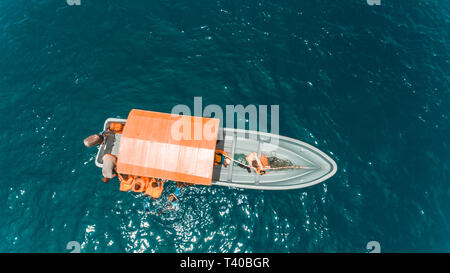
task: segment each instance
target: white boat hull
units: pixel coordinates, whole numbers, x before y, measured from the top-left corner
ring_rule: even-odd
[[[264,175],[260,175],[253,171],[249,172],[246,168],[241,167],[236,164],[231,164],[226,167],[219,165],[214,166],[212,185],[261,190],[282,190],[297,189],[311,186],[322,182],[333,176],[337,170],[337,165],[329,156],[315,147],[304,142],[294,139],[269,133],[227,128],[223,128],[224,139],[219,142],[218,149],[226,151],[232,159],[239,154],[247,155],[253,152],[257,152],[259,157],[262,153],[269,157],[274,156],[281,159],[288,160],[294,165],[307,167],[307,169],[293,169],[273,170]],[[96,158],[95,163],[98,167],[102,167],[102,158],[105,153],[109,153],[117,155],[120,141],[120,135],[116,135],[112,138],[106,140],[99,148]],[[126,123],[125,119],[108,118],[105,122],[104,127],[105,131],[109,126],[109,122],[117,122]]]

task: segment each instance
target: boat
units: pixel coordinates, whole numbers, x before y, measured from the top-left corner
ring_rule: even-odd
[[[111,154],[118,157],[117,172],[128,174],[146,176],[201,185],[262,190],[289,190],[307,187],[323,182],[333,176],[337,171],[337,166],[334,160],[317,148],[299,140],[270,133],[231,128],[218,128],[218,119],[177,115],[133,109],[127,119],[109,118],[104,122],[103,133],[108,132],[107,137],[98,147],[95,163],[97,167],[102,168],[103,164],[102,159],[105,154]],[[214,150],[224,150],[231,159],[244,156],[255,151],[259,157],[263,154],[270,158],[289,163],[287,167],[269,171],[263,175],[242,166],[237,160],[227,166],[213,164]],[[195,125],[199,118],[201,127],[213,123],[212,132],[217,135],[213,139],[187,141],[170,138],[169,126],[182,119]],[[122,133],[115,133],[110,131],[111,124],[122,124],[124,129]],[[173,162],[175,157],[178,162]]]

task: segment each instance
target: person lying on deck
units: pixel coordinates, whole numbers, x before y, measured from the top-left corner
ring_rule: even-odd
[[[270,168],[267,157],[263,154],[262,155],[260,159],[258,157],[256,152],[252,152],[252,153],[248,155],[245,159],[246,159],[250,167],[255,170],[258,174],[262,175],[266,173],[266,169],[269,168]]]

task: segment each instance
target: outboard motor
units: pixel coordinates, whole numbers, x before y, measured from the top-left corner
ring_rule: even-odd
[[[97,145],[99,145],[103,142],[104,138],[104,136],[99,134],[94,134],[84,139],[84,145],[89,148],[90,147]]]

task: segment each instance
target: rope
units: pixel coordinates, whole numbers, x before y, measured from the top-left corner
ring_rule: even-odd
[[[281,167],[272,168],[270,167],[266,169],[272,170],[287,169],[309,169],[309,167],[303,166],[284,166],[286,167]]]
[[[309,169],[309,167],[303,166],[296,166],[295,165],[291,166],[278,167],[272,168],[273,167],[264,168],[267,170],[273,170],[290,169]],[[223,156],[229,159],[234,162],[235,162],[239,165],[245,166],[247,168],[253,168],[252,166],[248,165],[245,164],[230,157],[224,154],[223,155]]]

